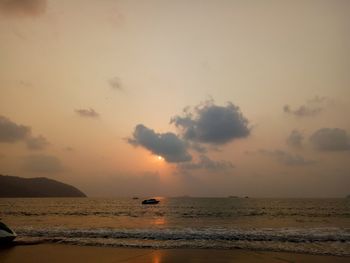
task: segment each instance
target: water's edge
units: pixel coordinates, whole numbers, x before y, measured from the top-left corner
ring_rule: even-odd
[[[350,258],[350,229],[330,228],[297,229],[293,228],[273,229],[175,229],[94,229],[40,228],[16,228],[15,230],[19,236],[18,240],[24,242],[43,242],[91,246],[116,247],[146,248],[163,249],[181,248],[226,249],[242,249],[287,252],[321,255],[346,256]]]

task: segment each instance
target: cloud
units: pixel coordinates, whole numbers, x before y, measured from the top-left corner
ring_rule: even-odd
[[[58,173],[64,170],[64,168],[61,162],[57,157],[49,155],[31,155],[23,158],[22,169],[27,172],[36,173]]]
[[[203,153],[202,154],[207,152],[208,150],[207,148],[198,143],[194,142],[189,144],[191,149],[199,153]]]
[[[348,135],[346,131],[342,129],[336,128],[322,128],[313,133],[310,137],[310,141],[314,148],[321,151],[343,151],[350,150],[350,140]]]
[[[202,169],[214,171],[222,171],[232,169],[234,168],[234,166],[231,162],[227,161],[216,161],[212,160],[208,157],[205,155],[199,155],[199,159],[197,162],[183,163],[178,165],[179,170],[193,170]]]
[[[257,152],[263,155],[271,157],[280,163],[289,166],[302,166],[314,164],[316,162],[313,160],[308,160],[306,159],[302,156],[295,154],[291,154],[287,152],[280,150],[274,150],[272,151],[268,150],[262,149]]]
[[[115,78],[110,79],[108,82],[111,87],[112,88],[116,90],[123,90],[120,79],[117,77],[113,77]]]
[[[283,106],[283,110],[285,113],[293,115],[297,117],[306,117],[313,116],[317,115],[322,112],[325,106],[325,103],[329,100],[325,97],[321,97],[317,96],[312,99],[307,101],[304,105],[302,105],[295,109],[293,109],[288,105]]]
[[[12,16],[29,16],[33,17],[38,16],[44,13],[45,13],[46,9],[47,1],[45,0],[0,0],[0,13],[5,15]]]
[[[93,118],[97,118],[99,117],[99,113],[97,113],[94,109],[90,108],[88,109],[76,109],[75,111],[78,115],[82,117]]]
[[[30,136],[31,130],[31,128],[27,126],[21,125],[19,125],[13,122],[9,119],[3,116],[0,116],[0,142],[13,143],[18,141],[23,140]]]
[[[304,105],[302,105],[298,108],[294,110],[292,109],[291,109],[289,105],[285,105],[283,108],[284,112],[299,117],[314,116],[318,114],[322,111],[322,108],[318,107],[316,108],[312,108],[308,106]]]
[[[288,145],[293,147],[300,148],[302,147],[302,143],[304,139],[304,135],[300,132],[297,130],[293,130],[288,137],[286,141]]]
[[[31,135],[31,128],[28,126],[20,125],[15,123],[9,119],[3,116],[0,116],[0,142],[10,143],[14,143],[19,141],[23,141],[27,143],[27,148],[31,150],[43,150],[46,146],[50,144],[44,136],[40,135],[36,137]]]
[[[28,149],[33,150],[41,150],[43,149],[50,144],[47,140],[46,138],[41,135],[40,135],[36,137],[31,137],[26,139],[26,142]]]
[[[215,105],[213,101],[208,101],[203,104],[196,107],[191,111],[189,107],[184,110],[183,116],[176,116],[172,118],[170,122],[175,124],[176,127],[179,128],[182,135],[185,140],[201,143],[215,144],[219,145],[227,143],[235,139],[247,137],[250,133],[250,129],[248,126],[249,122],[243,115],[238,107],[231,103],[228,103],[227,107]]]
[[[170,132],[164,133],[157,133],[153,130],[148,128],[141,124],[138,124],[135,128],[132,137],[127,140],[127,142],[135,146],[140,146],[148,150],[153,154],[162,156],[167,162],[176,163],[190,161],[192,158],[188,151],[188,146],[184,140],[180,139],[176,134]]]

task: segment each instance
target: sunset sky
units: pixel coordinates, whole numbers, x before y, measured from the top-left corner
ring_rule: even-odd
[[[152,0],[56,0],[0,0],[0,174],[28,177],[46,177],[72,184],[91,196],[178,196],[182,195],[201,196],[246,195],[260,197],[343,197],[350,192],[350,1],[341,0],[318,1]]]

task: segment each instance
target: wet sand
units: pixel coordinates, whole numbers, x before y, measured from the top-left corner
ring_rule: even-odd
[[[90,263],[94,262],[105,263],[115,263],[119,262],[130,263],[139,263],[143,262],[160,263],[200,262],[222,263],[231,262],[246,262],[277,263],[296,262],[300,263],[313,262],[323,263],[328,262],[338,263],[349,262],[350,257],[344,257],[309,255],[292,253],[253,251],[236,249],[232,250],[193,249],[161,249],[157,250],[153,249],[115,248],[111,248],[54,244],[40,244],[38,245],[23,245],[6,248],[0,248],[0,263],[38,263],[42,262],[59,263],[70,263],[83,262]]]

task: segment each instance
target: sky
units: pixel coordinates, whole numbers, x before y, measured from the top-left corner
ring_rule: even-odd
[[[111,0],[0,0],[0,174],[28,177],[47,177],[74,185],[90,196],[227,196],[231,195],[259,197],[342,197],[350,194],[350,2],[343,0],[272,1],[178,0],[117,1]]]

